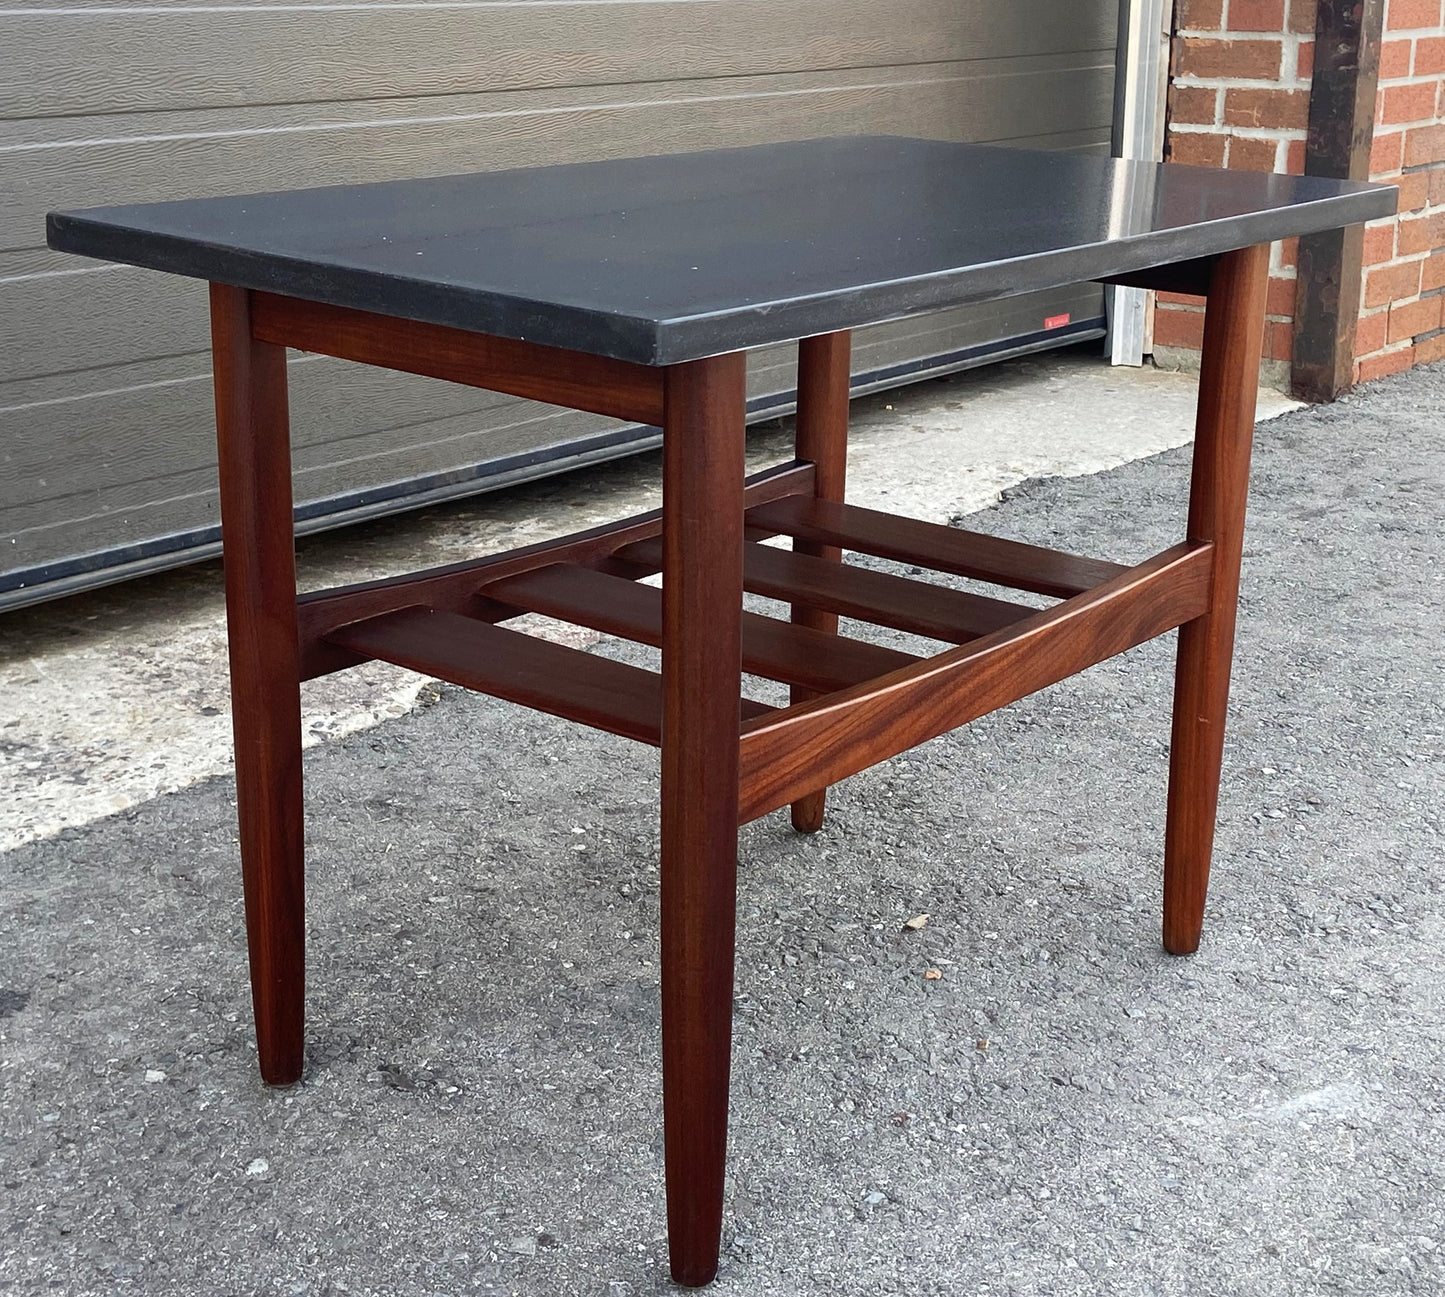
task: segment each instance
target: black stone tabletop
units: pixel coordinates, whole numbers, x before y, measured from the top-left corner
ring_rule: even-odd
[[[51,213],[47,241],[55,249],[246,287],[652,364],[666,364],[1069,283],[1097,279],[1391,215],[1397,206],[1394,187],[1308,177],[1215,170],[896,137],[860,136],[561,166]]]

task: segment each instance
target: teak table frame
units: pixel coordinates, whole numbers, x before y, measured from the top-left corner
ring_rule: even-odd
[[[1179,955],[1196,949],[1200,936],[1216,814],[1268,265],[1267,244],[1120,280],[1208,295],[1189,517],[1180,543],[1131,568],[848,506],[844,501],[850,335],[836,332],[800,342],[796,460],[744,481],[745,354],[738,352],[658,368],[217,284],[211,290],[222,513],[241,843],[249,949],[261,1072],[272,1085],[295,1082],[303,1064],[304,902],[299,682],[374,658],[661,747],[661,975],[667,1204],[673,1276],[684,1285],[706,1284],[717,1270],[729,1090],[737,825],[789,804],[799,830],[821,826],[826,786],[1178,626],[1179,632],[1164,865],[1164,946]],[[530,549],[296,598],[285,350],[289,346],[664,427],[662,510]],[[661,648],[661,675],[526,636],[499,624],[530,610]],[[1044,610],[841,564],[845,548],[1058,599]],[[953,644],[924,659],[836,635],[840,614]],[[791,685],[792,705],[773,710],[741,695],[744,671]],[[792,623],[743,612],[744,590],[789,602]],[[777,535],[793,538],[792,553],[756,543]],[[636,578],[663,572],[661,591]]]

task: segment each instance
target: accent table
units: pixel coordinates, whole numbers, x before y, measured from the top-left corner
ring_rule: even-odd
[[[262,1077],[275,1086],[297,1081],[303,1067],[304,887],[299,682],[376,658],[661,747],[661,958],[665,1148],[671,1272],[681,1284],[705,1285],[716,1273],[723,1201],[734,960],[737,825],[790,804],[799,831],[821,827],[826,786],[1153,637],[1179,627],[1164,862],[1164,947],[1182,955],[1198,946],[1213,842],[1271,241],[1391,215],[1393,187],[888,137],[851,137],[659,157],[50,214],[51,248],[209,280],[240,835],[253,998]],[[1088,279],[1208,297],[1189,513],[1179,544],[1130,568],[847,505],[844,492],[851,328]],[[286,369],[287,346],[663,427],[663,509],[528,549],[296,598]],[[745,349],[799,338],[796,460],[744,480]],[[529,637],[502,624],[530,611],[662,648],[661,674]],[[844,549],[1052,598],[1045,609],[843,564]],[[911,632],[950,646],[926,659],[837,634],[839,615]],[[792,705],[768,708],[742,694],[743,672],[788,683]],[[744,590],[789,603],[791,622],[743,611]],[[758,542],[789,536],[792,552]],[[661,591],[638,578],[662,572]]]

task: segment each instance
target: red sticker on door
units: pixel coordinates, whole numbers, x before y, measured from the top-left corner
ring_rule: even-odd
[[[1050,330],[1062,327],[1070,324],[1071,315],[1067,313],[1046,317],[1044,321],[1044,330]]]

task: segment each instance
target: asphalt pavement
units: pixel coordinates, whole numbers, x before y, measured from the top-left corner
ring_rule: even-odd
[[[1445,611],[1445,366],[1375,383],[1331,407],[1301,410],[1260,426],[1216,864],[1202,950],[1177,960],[1159,949],[1159,893],[1172,643],[1150,644],[848,781],[833,793],[825,831],[801,838],[774,814],[742,837],[731,1162],[719,1295],[1434,1294],[1445,1288]],[[307,751],[310,1049],[301,1085],[269,1092],[258,1079],[249,1017],[232,782],[223,775],[0,856],[0,1293],[637,1295],[666,1293],[659,1078],[655,752],[446,686],[428,706]],[[1188,474],[1187,447],[1092,476],[1026,481],[968,526],[1129,562],[1179,539]]]

